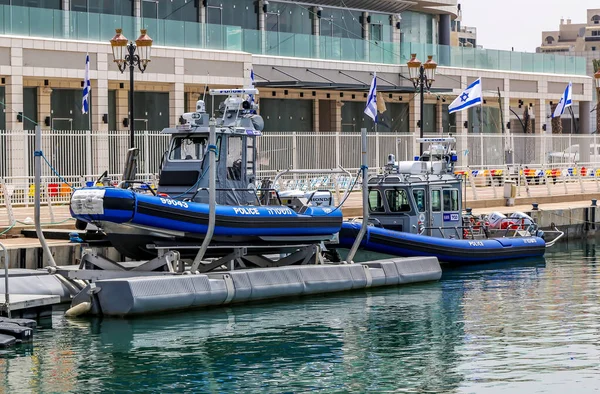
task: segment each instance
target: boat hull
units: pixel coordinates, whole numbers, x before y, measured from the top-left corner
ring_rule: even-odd
[[[209,209],[208,204],[181,201],[163,197],[135,193],[129,190],[113,188],[86,188],[75,192],[71,200],[71,215],[78,220],[99,225],[117,249],[129,258],[148,258],[156,254],[147,250],[146,245],[157,242],[184,243],[188,245],[201,243],[208,230]],[[237,244],[269,247],[275,245],[289,245],[330,240],[339,232],[343,220],[341,210],[327,207],[307,207],[301,215],[288,207],[256,206],[229,206],[217,205],[213,243],[220,245]]]
[[[546,248],[544,239],[537,237],[510,237],[479,240],[447,239],[383,229],[377,227],[369,226],[361,244],[361,248],[368,251],[406,257],[423,256],[435,256],[443,263],[457,265],[476,264],[509,260],[542,257],[545,253]],[[360,223],[344,222],[339,237],[339,247],[350,248],[358,235],[361,227]]]

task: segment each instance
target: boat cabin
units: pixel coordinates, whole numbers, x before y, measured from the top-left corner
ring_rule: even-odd
[[[244,89],[232,90],[210,90],[211,96],[228,95],[227,99],[219,106],[216,118],[217,176],[217,203],[225,205],[256,205],[255,181],[256,177],[256,138],[261,135],[264,125],[263,119],[255,113],[258,106],[251,99],[259,92],[255,89]],[[210,115],[206,113],[204,101],[198,100],[196,107],[196,112],[183,114],[177,127],[164,129],[163,132],[171,135],[169,147],[163,156],[160,167],[158,193],[167,195],[172,198],[206,203],[208,199],[208,182],[209,182],[207,153],[210,128],[209,123]]]
[[[456,230],[462,228],[462,180],[454,174],[454,165],[456,161],[456,154],[452,149],[455,138],[422,138],[419,143],[433,143],[428,150],[414,161],[396,162],[394,156],[390,154],[384,173],[368,179],[370,220],[373,224],[390,230],[417,233],[446,238],[455,236],[460,239],[462,233]]]

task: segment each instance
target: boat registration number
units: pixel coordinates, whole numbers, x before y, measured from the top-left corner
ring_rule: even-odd
[[[472,246],[478,246],[476,247],[484,246],[484,243],[481,241],[469,241],[469,245]]]
[[[527,244],[533,244],[537,243],[536,239],[529,239],[525,238],[524,240],[523,238],[523,242]]]
[[[182,207],[183,208],[188,208],[189,206],[187,203],[182,201],[169,199],[161,198],[160,199],[161,203],[166,205]]]

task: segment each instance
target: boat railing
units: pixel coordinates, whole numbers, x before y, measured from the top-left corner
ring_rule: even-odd
[[[339,165],[337,168],[325,169],[291,169],[291,168],[283,170],[277,173],[273,179],[272,183],[273,187],[277,188],[282,189],[282,187],[279,183],[281,178],[286,175],[311,174],[342,174],[351,179],[355,178],[349,171]],[[347,197],[351,190],[351,187],[345,187],[345,191],[343,196],[340,196],[340,182],[334,177],[333,181],[333,185],[335,190],[336,196],[338,203],[346,200]]]
[[[273,195],[280,205],[283,205],[281,199],[277,190],[273,188],[216,188],[215,191],[218,192],[246,192],[253,193],[256,200],[256,205],[260,206],[267,205]],[[208,192],[210,188],[198,188],[196,192]],[[232,193],[238,205],[242,205],[236,193]]]

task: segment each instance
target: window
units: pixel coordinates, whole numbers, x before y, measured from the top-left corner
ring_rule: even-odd
[[[447,212],[457,212],[459,209],[458,190],[454,189],[447,189],[443,191],[443,195],[444,211]]]
[[[369,208],[371,212],[385,212],[385,209],[383,203],[380,192],[377,190],[370,190],[369,193]]]
[[[548,45],[553,44],[554,40],[555,41],[554,37],[550,36],[547,36],[545,40]]]
[[[421,189],[415,189],[417,190],[413,190],[413,195],[415,200],[416,206],[418,212],[424,212],[426,211],[425,207],[426,209],[425,203],[426,205],[425,196],[425,190]]]
[[[229,137],[228,142],[227,167],[227,180],[241,180],[242,172],[242,137]]]
[[[596,31],[592,31],[591,33],[591,36],[600,36],[600,31],[594,30]]]
[[[386,196],[391,213],[392,212],[411,212],[411,207],[409,201],[408,195],[406,191],[402,189],[396,189],[394,190],[386,190]]]
[[[600,24],[600,15],[594,15],[591,19],[591,21],[595,24]]]
[[[198,11],[197,2],[193,0],[142,0],[142,18],[162,19],[194,22],[198,22]]]
[[[100,1],[96,0],[71,0],[71,11],[84,12],[130,16],[133,16],[133,0],[104,0]]]
[[[439,190],[432,190],[431,193],[431,204],[432,212],[441,212],[442,208],[441,207],[441,191]]]
[[[592,46],[591,49],[592,51],[596,51],[596,47],[594,46]]]
[[[169,157],[169,160],[202,160],[207,144],[207,137],[197,137],[183,137],[174,139]]]
[[[60,0],[0,0],[0,4],[26,7],[30,7],[51,9],[55,9],[60,10],[62,1]]]

